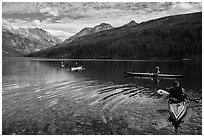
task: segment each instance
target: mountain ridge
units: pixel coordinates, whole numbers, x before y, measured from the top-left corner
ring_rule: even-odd
[[[123,25],[123,27],[126,26],[134,26],[140,24],[138,23],[133,20],[132,20],[126,24]]]
[[[99,32],[103,31],[114,28],[109,24],[107,23],[102,23],[92,28],[90,27],[86,27],[84,28],[80,31],[74,35],[70,37],[67,39],[65,39],[63,43],[68,43],[83,36],[88,35]]]
[[[43,29],[35,28],[21,28],[15,29],[10,26],[6,25],[2,25],[2,42],[3,48],[2,46],[3,56],[20,56],[27,53],[34,52],[50,47],[55,45],[61,42],[60,39],[54,37]]]
[[[74,41],[68,42],[70,43],[59,44],[59,47],[53,47],[27,56],[35,57],[62,58],[80,58],[103,59],[162,59],[169,58],[173,59],[192,58],[201,58],[202,52],[202,12],[196,12],[198,13],[185,14],[169,16],[156,19],[140,23],[136,25],[132,26],[124,26],[107,30],[84,36]]]

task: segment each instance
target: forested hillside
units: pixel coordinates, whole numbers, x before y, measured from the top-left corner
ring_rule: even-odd
[[[68,43],[61,44],[33,54],[27,56],[34,57],[63,58],[81,58],[120,59],[181,59],[185,58],[200,59],[202,58],[202,14],[200,11],[199,13],[171,16],[166,17],[148,21],[133,25],[126,25],[118,28],[114,28],[100,32],[89,35],[83,36],[79,38]]]

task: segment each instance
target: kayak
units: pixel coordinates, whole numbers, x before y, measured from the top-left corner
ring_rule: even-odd
[[[173,118],[173,122],[177,123],[180,122],[180,121],[184,116],[185,115],[187,110],[186,104],[185,100],[184,102],[176,103],[168,103],[169,107],[169,112],[171,117]]]
[[[86,69],[82,66],[78,67],[72,67],[71,66],[70,71],[75,71],[82,70]]]
[[[182,124],[182,119],[185,115],[187,112],[187,108],[186,103],[185,101],[181,102],[180,103],[177,99],[171,98],[169,98],[168,105],[170,117],[167,119],[171,122],[175,129],[176,134],[177,133],[179,125],[180,125],[181,122]],[[161,89],[157,90],[157,93],[161,95],[169,95],[169,92],[168,92],[164,90]]]
[[[128,72],[123,72],[126,74],[132,76],[148,77],[164,77],[175,78],[179,78],[183,76],[181,75],[176,75],[166,74],[162,74],[148,73],[142,73]]]
[[[187,110],[186,106],[186,102],[185,101],[181,102],[179,102],[175,99],[176,100],[169,99],[168,103],[170,116],[173,118],[174,122],[179,122],[185,114]],[[161,95],[169,95],[169,92],[168,92],[164,90],[161,89],[157,90],[157,93]]]

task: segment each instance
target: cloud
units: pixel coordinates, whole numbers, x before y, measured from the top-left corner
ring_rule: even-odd
[[[165,16],[185,13],[189,13],[193,12],[202,11],[202,3],[196,2],[197,3],[185,2],[178,2],[174,3],[170,2],[61,2],[53,2],[55,3],[47,2],[20,2],[16,3],[10,2],[2,2],[2,16],[4,19],[2,23],[6,23],[18,27],[40,27],[49,31],[54,35],[58,36],[62,38],[68,37],[78,32],[85,27],[93,27],[103,22],[108,23],[115,27],[121,26],[125,24],[131,20],[134,20],[139,23],[145,21]]]
[[[41,23],[40,21],[35,19],[36,20],[31,20],[27,21],[29,20],[17,19],[8,19],[2,18],[2,23],[6,25],[11,26],[15,28],[24,27],[24,28],[33,27],[40,27]]]
[[[60,30],[56,30],[46,29],[45,30],[51,34],[51,35],[59,38],[63,40],[68,38],[69,37],[74,35],[74,33],[71,33]]]
[[[181,14],[190,13],[202,11],[202,4],[198,2],[199,3],[181,2],[183,3],[175,2],[177,3],[172,3],[172,5],[170,9],[168,10],[167,11],[168,14],[170,15]]]
[[[45,7],[47,8],[40,9],[40,12],[43,13],[55,16],[59,16],[59,13],[57,9],[49,7]]]
[[[117,17],[123,16],[130,15],[142,12],[145,12],[145,14],[156,12],[166,11],[170,10],[170,13],[173,13],[173,10],[175,10],[174,13],[184,12],[188,12],[201,10],[202,4],[186,2],[180,2],[175,3],[169,2],[165,3],[159,2],[57,2],[53,3],[47,2],[22,2],[16,3],[8,2],[3,2],[2,6],[2,10],[3,14],[10,14],[14,13],[18,14],[29,13],[41,13],[47,16],[62,17],[66,17],[71,19],[69,20],[78,20],[86,18],[87,19],[94,19],[111,17],[119,16]]]
[[[2,2],[2,13],[5,14],[20,13],[35,13],[39,11],[39,8],[38,3],[26,2]]]
[[[90,18],[94,18],[111,15],[118,15],[131,12],[133,11],[140,10],[147,8],[152,9],[149,7],[153,5],[158,5],[155,3],[151,4],[144,2],[146,3],[137,3],[131,2],[127,3],[123,2],[122,3],[112,2],[81,2],[73,3],[75,2],[67,3],[69,2],[59,3],[44,3],[24,2],[16,3],[8,2],[10,3],[3,2],[2,8],[2,12],[5,14],[9,14],[16,13],[20,14],[21,13],[42,13],[46,15],[58,16],[62,15],[63,16],[67,16],[74,19],[85,18],[83,17]]]
[[[185,9],[189,9],[193,8],[193,5],[189,3],[181,3],[173,6],[176,6],[178,8]]]
[[[42,23],[38,20],[36,19],[32,22],[38,26]]]

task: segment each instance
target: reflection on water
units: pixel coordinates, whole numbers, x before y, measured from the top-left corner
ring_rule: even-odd
[[[188,114],[185,118],[185,122],[180,127],[178,134],[201,134],[202,122],[202,116],[201,97],[202,93],[201,84],[201,63],[186,62],[142,61],[89,61],[77,61],[79,63],[83,65],[86,69],[82,71],[74,72],[70,72],[69,69],[76,61],[70,61],[64,61],[67,68],[60,69],[60,60],[38,60],[16,59],[3,59],[2,67],[2,104],[3,124],[2,128],[3,134],[95,134],[122,134],[126,135],[131,134],[139,134],[143,135],[150,134],[174,134],[172,125],[166,120],[168,116],[168,106],[166,97],[156,94],[156,90],[160,88],[165,88],[172,85],[173,79],[150,79],[135,77],[125,77],[123,71],[147,72],[151,72],[155,66],[160,66],[162,72],[173,74],[183,74],[185,77],[179,80],[185,88],[190,98],[197,98],[199,102],[188,101]]]

